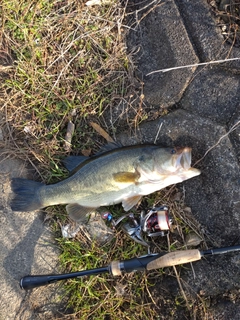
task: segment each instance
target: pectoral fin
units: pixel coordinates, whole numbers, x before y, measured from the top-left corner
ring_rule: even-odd
[[[128,211],[129,210],[141,200],[142,196],[133,196],[133,197],[126,199],[125,198],[122,202],[122,205],[125,211]]]
[[[116,182],[125,183],[136,183],[138,180],[140,176],[138,172],[137,171],[135,172],[121,172],[113,174],[113,177]]]
[[[96,210],[96,208],[94,208],[84,207],[80,205],[75,203],[76,204],[68,204],[66,207],[67,212],[69,215],[69,217],[75,221],[80,222],[87,222],[88,215]]]

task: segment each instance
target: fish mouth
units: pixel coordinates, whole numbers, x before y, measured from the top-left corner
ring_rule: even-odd
[[[190,169],[191,167],[191,161],[192,159],[191,154],[192,148],[188,147],[186,147],[184,148],[178,149],[177,152],[176,165],[175,163],[176,168],[182,168],[186,170]]]

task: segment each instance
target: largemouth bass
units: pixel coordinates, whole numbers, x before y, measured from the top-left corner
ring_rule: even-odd
[[[63,204],[67,204],[66,209],[71,218],[77,221],[81,221],[85,220],[87,214],[102,206],[107,206],[121,203],[125,211],[129,210],[141,200],[142,196],[147,195],[164,188],[170,185],[178,183],[200,174],[199,170],[191,167],[191,148],[186,147],[181,149],[169,148],[164,148],[154,145],[138,145],[134,146],[122,147],[107,151],[92,157],[69,157],[66,162],[68,168],[72,169],[79,164],[68,178],[55,184],[45,185],[39,182],[18,178],[12,179],[12,189],[15,195],[11,203],[12,210],[17,211],[31,211],[53,205]]]

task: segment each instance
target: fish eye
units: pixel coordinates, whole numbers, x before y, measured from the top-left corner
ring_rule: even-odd
[[[171,154],[175,154],[176,152],[175,148],[174,150],[173,148],[171,151]]]

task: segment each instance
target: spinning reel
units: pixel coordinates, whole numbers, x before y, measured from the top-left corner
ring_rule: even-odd
[[[138,217],[132,213],[129,213],[121,217],[116,221],[113,218],[111,212],[106,212],[102,214],[102,218],[107,220],[107,221],[111,222],[112,226],[115,228],[121,223],[123,219],[127,218],[129,220],[121,225],[121,229],[132,239],[138,243],[149,248],[149,243],[146,242],[143,237],[144,234],[149,237],[163,236],[167,235],[171,227],[173,222],[172,217],[169,216],[168,207],[164,206],[156,207],[151,208],[148,212],[142,210],[140,216]]]

